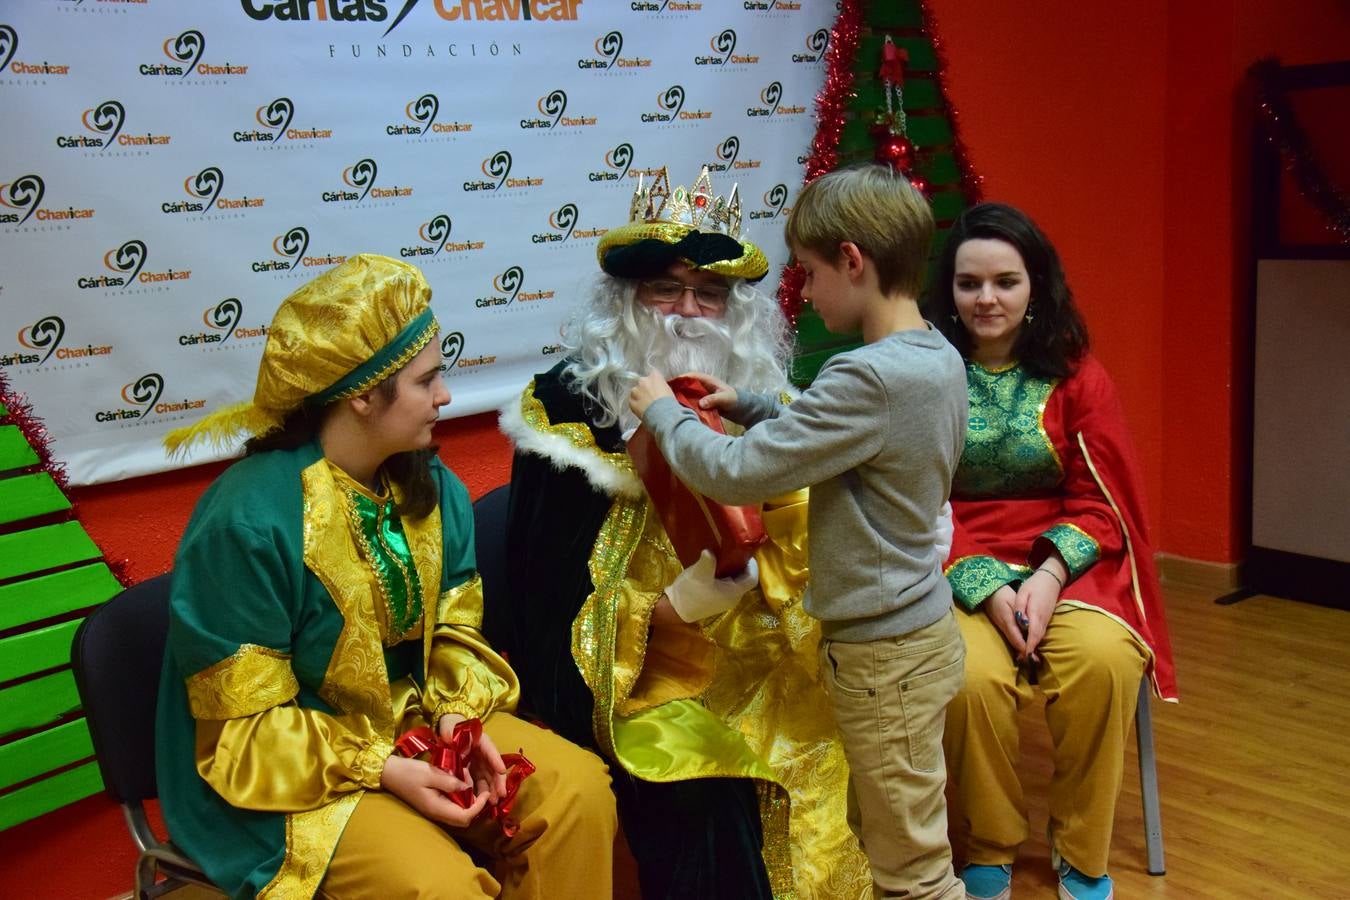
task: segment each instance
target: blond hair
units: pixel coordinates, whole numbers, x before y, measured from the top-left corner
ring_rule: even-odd
[[[883,165],[867,164],[833,171],[814,180],[803,189],[787,220],[784,237],[794,252],[804,249],[832,262],[838,259],[840,243],[852,242],[875,264],[880,290],[887,295],[898,292],[915,299],[922,293],[935,225],[927,200],[903,174]]]

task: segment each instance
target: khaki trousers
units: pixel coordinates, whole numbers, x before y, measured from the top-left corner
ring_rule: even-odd
[[[485,820],[463,830],[442,828],[386,792],[369,791],[359,801],[339,843],[317,895],[328,898],[519,898],[523,900],[590,900],[612,896],[612,854],[617,823],[607,767],[598,757],[548,731],[501,712],[486,720],[485,729],[501,752],[523,751],[538,769],[522,783],[512,814],[521,827],[513,837],[505,838],[497,822]]]
[[[900,637],[861,643],[822,640],[820,652],[821,666],[851,772],[848,805],[850,827],[859,838],[871,866],[874,897],[963,899],[964,887],[953,871],[944,793],[946,778],[941,752],[945,708],[962,684],[964,651],[961,636],[951,611],[936,623]]]
[[[1037,671],[1053,746],[1054,771],[1050,787],[1049,818],[1055,847],[1065,860],[1089,877],[1106,875],[1116,800],[1122,783],[1124,755],[1147,653],[1129,630],[1105,614],[1061,603],[1050,621],[1039,652],[1043,660]],[[1022,788],[1016,769],[1019,759],[1018,710],[1034,699],[1034,688],[1027,682],[1025,669],[1018,669],[1000,632],[982,611],[955,613],[967,646],[965,686],[949,708],[944,744],[962,829],[968,833],[967,861],[972,864],[1012,864],[1029,831]]]

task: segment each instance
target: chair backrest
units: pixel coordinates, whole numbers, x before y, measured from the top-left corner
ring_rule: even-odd
[[[476,500],[473,505],[475,528],[475,551],[478,570],[483,582],[484,600],[484,620],[483,631],[489,642],[498,650],[510,650],[508,643],[510,636],[509,624],[504,618],[507,607],[502,598],[507,588],[506,526],[510,488],[509,484],[496,487]]]
[[[107,789],[119,803],[133,803],[156,797],[154,740],[157,697],[168,627],[168,604],[171,573],[166,573],[128,588],[86,617],[72,641],[72,667],[99,765]]]

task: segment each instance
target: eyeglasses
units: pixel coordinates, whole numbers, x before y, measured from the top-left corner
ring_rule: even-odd
[[[699,285],[691,285],[675,280],[657,279],[641,281],[641,285],[645,287],[651,300],[659,304],[673,304],[678,302],[686,291],[692,292],[698,304],[705,308],[721,308],[725,306],[731,289],[725,285],[712,283]]]

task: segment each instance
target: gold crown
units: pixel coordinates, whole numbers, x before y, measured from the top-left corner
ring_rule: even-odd
[[[671,192],[666,167],[662,167],[646,187],[641,173],[631,202],[629,219],[630,223],[649,223],[664,222],[718,232],[739,240],[742,220],[742,208],[736,184],[725,198],[717,196],[713,192],[709,170],[706,164],[691,190],[680,184]]]

